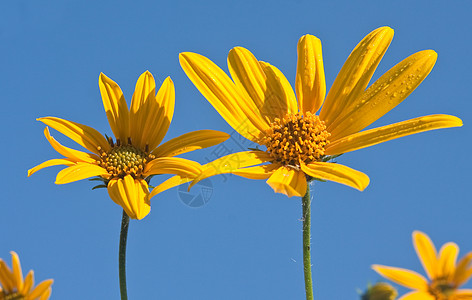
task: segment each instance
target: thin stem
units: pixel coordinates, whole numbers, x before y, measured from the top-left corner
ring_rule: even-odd
[[[121,300],[128,300],[127,294],[126,279],[126,251],[127,239],[129,223],[129,216],[123,211],[121,226],[120,240],[119,249],[119,274],[120,288]]]
[[[310,186],[308,182],[306,194],[302,198],[302,207],[303,229],[303,252],[304,274],[305,282],[306,300],[313,300],[313,290],[312,283],[311,264],[310,245],[311,217],[311,209]]]

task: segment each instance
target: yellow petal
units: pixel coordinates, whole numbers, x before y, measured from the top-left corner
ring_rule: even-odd
[[[23,289],[21,292],[21,293],[25,295],[29,294],[29,292],[34,285],[34,273],[31,269],[31,272],[30,270],[25,278]]]
[[[3,288],[7,291],[11,291],[15,288],[15,284],[12,272],[8,266],[4,261],[0,259],[0,283]]]
[[[301,163],[301,170],[310,176],[319,179],[327,180],[332,181],[346,185],[357,189],[363,191],[368,185],[370,181],[369,177],[365,174],[359,171],[350,168],[346,166],[334,163],[320,162],[313,162],[309,164]]]
[[[472,252],[470,252],[466,255],[458,262],[454,276],[453,281],[457,286],[460,286],[464,284],[469,280],[472,275]]]
[[[372,268],[378,273],[384,277],[397,283],[403,286],[413,289],[421,291],[428,291],[428,284],[425,278],[421,275],[415,272],[405,269],[398,268],[379,265],[373,265]]]
[[[404,100],[426,77],[434,66],[438,55],[432,50],[425,50],[416,53],[408,57],[388,71],[375,82],[361,95],[356,99],[349,110],[343,111],[345,114],[338,118],[328,126],[327,130],[331,133],[331,138],[335,140],[359,131],[368,126],[388,112]]]
[[[173,176],[159,185],[155,187],[149,195],[148,198],[149,199],[164,191],[174,187],[188,182],[192,180],[194,178],[188,178],[190,177],[183,178],[179,176]]]
[[[28,295],[29,293],[29,292],[34,285],[34,274],[32,270],[30,271],[29,271],[25,278],[25,283],[24,281],[23,290],[20,292],[24,295]]]
[[[226,174],[241,168],[253,166],[269,161],[273,159],[269,154],[263,151],[247,151],[243,152],[239,152],[224,156],[211,162],[206,164],[202,167],[205,169],[196,177],[190,185],[189,188],[193,187],[197,183],[202,180],[209,177],[221,174]]]
[[[270,67],[266,68],[259,62],[249,50],[241,47],[235,47],[230,52],[228,56],[228,64],[231,75],[236,85],[246,98],[252,100],[262,119],[268,124],[272,122],[274,118],[279,118],[285,115],[288,110],[288,104],[285,98],[285,94],[280,94],[280,86],[273,80],[275,75],[272,71]],[[265,68],[272,77],[269,79],[264,70]]]
[[[150,203],[148,197],[149,192],[147,183],[143,180],[134,179],[131,175],[126,175],[123,179],[119,178],[110,180],[108,184],[108,191],[109,195],[114,202],[121,206],[130,218],[140,220],[146,216],[150,211]]]
[[[175,157],[160,157],[153,160],[147,164],[144,170],[144,176],[146,177],[151,175],[160,174],[171,174],[178,175],[183,177],[188,176],[195,176],[202,171],[202,167],[199,163],[189,160],[181,158]]]
[[[453,295],[451,298],[451,300],[472,300],[472,289],[461,289],[459,290],[455,290]]]
[[[44,295],[45,293],[50,295],[50,290],[48,293],[48,290],[52,284],[53,283],[53,279],[49,279],[42,282],[38,285],[37,285],[29,296],[29,298],[34,299],[38,298]],[[44,298],[42,299],[46,299],[48,298]]]
[[[50,298],[52,290],[51,288],[48,288],[41,296],[39,299],[40,300],[48,300]]]
[[[404,295],[400,298],[397,300],[436,300],[436,298],[427,292],[419,291],[414,291]]]
[[[227,122],[231,126],[243,136],[252,141],[256,141],[261,131],[263,131],[269,127],[258,113],[258,110],[253,101],[244,96],[226,74],[215,64],[205,57],[195,53],[186,52],[179,55],[180,63],[183,69],[189,78],[204,96]]]
[[[109,176],[108,172],[103,168],[97,165],[87,163],[83,163],[79,162],[79,163],[62,170],[57,174],[56,179],[56,184],[64,184],[84,179],[96,176]]]
[[[92,163],[98,161],[100,161],[100,157],[94,154],[90,154],[85,152],[79,151],[66,147],[62,145],[53,138],[50,134],[48,127],[44,128],[44,133],[47,139],[51,145],[57,152],[66,157],[74,161],[79,162],[83,162]]]
[[[401,137],[431,130],[443,128],[456,127],[462,126],[462,121],[456,117],[448,115],[429,115],[408,120],[356,133],[331,142],[326,148],[326,154],[331,155],[340,154],[360,149],[381,143]]]
[[[304,114],[308,111],[315,113],[321,106],[324,100],[326,92],[325,74],[323,64],[321,41],[317,37],[310,35],[305,35],[300,38],[297,48],[298,53],[297,70],[295,85],[297,97],[298,99],[300,112]]]
[[[20,261],[19,262],[19,258],[16,252],[12,251],[10,253],[12,257],[12,265],[13,277],[15,281],[15,285],[17,289],[18,290],[22,290],[24,282],[23,283],[23,278]]]
[[[120,141],[126,142],[129,135],[129,110],[122,91],[120,87],[112,80],[102,73],[100,73],[99,80],[99,86],[103,102],[103,103],[110,126],[116,138],[122,140]]]
[[[43,169],[44,168],[52,166],[61,165],[72,166],[76,164],[75,162],[69,159],[53,159],[46,161],[28,170],[28,177],[30,176],[39,170]]]
[[[414,231],[412,235],[414,247],[418,256],[428,277],[431,279],[435,278],[438,273],[438,262],[436,250],[433,243],[427,235],[422,232],[418,231]]]
[[[197,131],[193,131],[172,139],[161,145],[151,153],[157,157],[168,156],[173,156],[199,149],[205,148],[216,145],[223,142],[228,139],[230,135],[223,132],[212,130],[199,130]]]
[[[455,265],[459,250],[458,246],[454,243],[450,242],[443,245],[440,250],[439,254],[438,265],[438,272],[437,277],[445,277],[449,280],[452,280],[455,272]]]
[[[100,155],[99,147],[107,152],[112,149],[104,136],[94,129],[88,126],[54,117],[45,117],[37,119],[45,124],[67,136],[88,150],[96,154]]]
[[[261,179],[266,179],[270,177],[275,171],[281,167],[281,165],[277,164],[270,164],[266,165],[256,166],[254,167],[242,168],[232,171],[231,173],[245,178],[252,179],[260,180]]]
[[[303,172],[295,170],[292,168],[282,166],[274,172],[272,174],[267,181],[268,185],[273,188],[274,192],[279,193],[285,194],[289,197],[295,196],[302,197],[306,194],[307,188],[307,183],[305,174]]]
[[[287,79],[281,71],[277,68],[266,62],[258,61],[263,70],[266,76],[266,82],[268,91],[272,92],[266,94],[266,101],[276,108],[271,110],[283,112],[292,113],[298,113],[298,106],[295,94],[292,87]]]
[[[149,113],[146,127],[144,128],[143,139],[149,145],[149,149],[152,150],[158,146],[161,143],[167,132],[173,117],[175,102],[175,90],[173,81],[168,76],[159,89]]]
[[[142,136],[147,124],[148,117],[156,95],[155,82],[154,78],[150,72],[146,70],[138,79],[132,99],[130,110],[130,136],[133,144],[139,148],[144,149],[145,143]]]
[[[374,72],[391,42],[394,33],[392,29],[388,27],[381,27],[368,34],[354,49],[349,56],[339,73],[330,89],[320,113],[320,119],[324,121],[328,127],[334,120],[347,111],[366,88]]]

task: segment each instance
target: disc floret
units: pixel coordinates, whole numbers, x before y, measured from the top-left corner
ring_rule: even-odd
[[[26,298],[21,294],[17,292],[7,293],[4,292],[6,291],[0,291],[0,299],[9,300],[22,300]]]
[[[109,142],[112,148],[108,153],[100,149],[101,160],[98,164],[106,169],[110,176],[116,178],[123,178],[127,175],[131,175],[135,178],[143,178],[143,171],[147,163],[155,158],[154,155],[133,146],[130,140],[127,145],[122,145],[117,141],[116,145],[111,141]]]
[[[429,292],[436,297],[437,300],[446,300],[453,294],[456,287],[453,283],[449,282],[446,278],[437,278],[430,283],[429,288]]]
[[[317,115],[308,112],[304,115],[299,113],[293,114],[289,113],[282,118],[275,118],[262,141],[267,147],[267,152],[274,158],[274,162],[277,162],[287,166],[299,167],[301,162],[308,163],[315,161],[320,161],[324,155],[326,146],[329,142],[330,133],[326,129],[326,125],[321,121]]]

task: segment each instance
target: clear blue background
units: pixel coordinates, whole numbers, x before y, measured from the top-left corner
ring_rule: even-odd
[[[19,253],[24,273],[34,268],[37,282],[54,277],[53,299],[118,299],[117,256],[121,209],[109,199],[105,189],[91,191],[93,183],[85,181],[59,186],[53,183],[59,167],[51,167],[26,178],[26,170],[48,159],[59,157],[43,136],[44,125],[34,119],[43,116],[55,116],[89,125],[104,133],[111,134],[102,105],[98,85],[98,74],[103,72],[118,83],[129,102],[138,76],[149,69],[160,84],[169,75],[176,85],[175,115],[165,140],[195,129],[216,129],[230,133],[234,132],[189,81],[179,66],[178,52],[191,51],[203,54],[225,69],[227,52],[234,46],[245,46],[260,59],[279,67],[293,85],[296,71],[296,43],[303,34],[310,33],[322,39],[326,79],[329,87],[354,46],[373,29],[386,25],[395,29],[395,38],[375,74],[374,80],[409,54],[425,49],[435,49],[440,57],[431,74],[409,98],[374,125],[383,125],[427,114],[446,113],[462,117],[465,127],[425,133],[400,139],[344,155],[337,161],[370,175],[371,185],[363,192],[334,183],[318,183],[314,186],[312,251],[315,295],[317,299],[358,299],[356,289],[381,279],[369,266],[375,263],[408,268],[424,273],[411,245],[411,232],[416,229],[427,232],[438,246],[450,240],[458,243],[463,254],[472,250],[471,185],[471,71],[471,1],[232,1],[49,1],[15,0],[0,3],[0,72],[2,147],[0,257],[10,262],[10,249]],[[128,290],[130,299],[304,299],[301,247],[301,199],[276,194],[262,181],[220,176],[211,179],[214,189],[210,200],[204,207],[192,208],[182,203],[175,188],[153,199],[151,212],[143,221],[131,221],[128,244]],[[212,148],[185,156],[203,163],[213,158]],[[73,142],[53,131],[58,140],[75,147]],[[225,144],[229,149],[239,150],[233,140]]]

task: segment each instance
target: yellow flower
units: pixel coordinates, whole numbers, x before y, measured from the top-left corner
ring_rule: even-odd
[[[51,286],[54,280],[49,279],[42,282],[34,288],[34,273],[31,269],[25,278],[23,278],[21,267],[18,255],[13,251],[11,252],[12,258],[12,271],[2,259],[0,259],[0,300],[37,300],[35,299],[44,300],[50,299],[51,291]]]
[[[159,145],[167,132],[173,116],[175,97],[174,86],[170,77],[166,78],[156,95],[155,81],[151,73],[146,71],[138,79],[129,110],[119,85],[103,74],[99,78],[99,86],[108,120],[116,141],[111,138],[107,139],[94,129],[85,125],[53,117],[45,117],[38,120],[67,136],[92,153],[78,151],[61,145],[51,136],[47,126],[44,132],[47,139],[54,149],[66,158],[49,160],[29,170],[28,176],[45,167],[57,165],[65,165],[69,167],[57,173],[56,184],[63,184],[95,176],[99,176],[104,179],[111,199],[123,208],[130,218],[143,219],[150,211],[149,191],[146,177],[157,174],[173,174],[185,176],[194,176],[201,171],[200,163],[173,156],[211,146],[222,142],[228,138],[228,134],[211,130],[200,130],[187,133]]]
[[[396,289],[389,284],[383,282],[379,282],[372,286],[369,286],[367,291],[361,296],[361,300],[395,300],[398,294]]]
[[[398,300],[449,300],[472,299],[472,289],[458,289],[458,287],[466,283],[472,275],[472,251],[466,255],[456,264],[459,248],[455,243],[450,242],[443,245],[438,254],[433,244],[427,235],[419,231],[413,231],[413,243],[417,254],[422,264],[429,279],[429,281],[421,275],[415,272],[409,270],[379,265],[373,265],[372,268],[381,275],[403,286],[413,289],[415,290],[403,296]]]
[[[395,66],[367,88],[370,79],[393,38],[393,30],[385,26],[373,31],[362,40],[351,53],[325,99],[326,89],[320,39],[310,35],[303,36],[298,42],[298,60],[295,84],[295,93],[282,72],[268,63],[258,60],[246,48],[238,47],[231,50],[228,57],[228,65],[233,81],[216,65],[204,56],[188,52],[180,54],[180,63],[189,78],[226,121],[244,137],[265,147],[266,151],[248,151],[232,154],[207,165],[205,171],[197,177],[193,183],[215,174],[230,173],[253,179],[268,179],[267,183],[277,192],[292,196],[303,196],[307,188],[307,177],[333,181],[362,190],[369,184],[368,175],[339,164],[326,162],[333,156],[356,150],[415,133],[441,128],[461,126],[462,122],[459,118],[447,115],[430,115],[368,130],[361,131],[399,104],[418,86],[431,70],[438,55],[432,50],[421,51],[410,56]],[[318,116],[314,114],[321,108]]]

